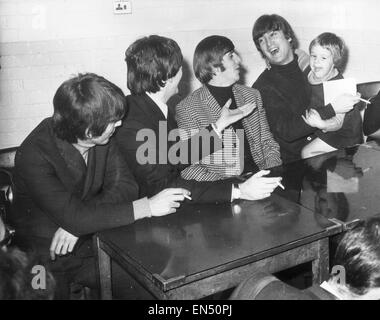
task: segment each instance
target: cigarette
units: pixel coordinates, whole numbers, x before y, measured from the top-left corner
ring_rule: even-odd
[[[192,200],[192,198],[186,194],[184,194],[184,197],[188,199],[188,200]]]
[[[284,191],[285,189],[285,187],[280,183],[282,182],[277,182],[277,185],[283,189]]]
[[[358,99],[368,104],[370,104],[372,103],[368,100],[366,100],[364,99],[360,98]]]

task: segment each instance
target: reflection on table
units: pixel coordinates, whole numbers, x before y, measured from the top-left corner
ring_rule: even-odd
[[[297,202],[303,206],[330,219],[337,219],[346,223],[347,228],[359,220],[366,219],[371,216],[380,213],[380,146],[375,142],[336,151],[296,162],[273,170],[273,174],[280,172],[284,178],[283,183],[287,190],[275,192],[289,199]]]

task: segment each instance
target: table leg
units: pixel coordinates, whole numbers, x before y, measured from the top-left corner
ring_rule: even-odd
[[[324,281],[328,279],[329,275],[329,245],[328,238],[323,238],[318,241],[318,247],[319,245],[318,253],[318,257],[314,260],[312,262],[313,284],[320,284]]]
[[[100,244],[101,240],[96,236],[96,242],[98,261],[98,271],[100,291],[100,296],[102,300],[112,300],[112,290],[111,267],[111,259],[109,255],[102,249]]]

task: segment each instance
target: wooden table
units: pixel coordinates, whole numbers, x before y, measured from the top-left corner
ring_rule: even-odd
[[[273,194],[270,198],[259,201],[245,201],[237,204],[201,205],[188,205],[175,214],[159,218],[144,219],[125,227],[99,232],[94,237],[98,252],[101,293],[103,299],[112,299],[111,280],[111,259],[117,262],[127,272],[158,299],[199,299],[235,286],[250,275],[255,269],[264,270],[274,273],[312,260],[313,282],[320,283],[328,278],[329,267],[328,238],[342,231],[341,224],[332,222],[308,209],[277,195]]]

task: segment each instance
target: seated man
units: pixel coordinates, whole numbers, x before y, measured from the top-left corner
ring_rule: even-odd
[[[215,122],[220,115],[222,108],[227,102],[231,110],[251,102],[257,107],[250,115],[235,123],[223,133],[224,148],[217,151],[199,162],[185,169],[182,173],[182,177],[186,179],[194,179],[200,181],[211,181],[223,179],[243,173],[252,172],[273,167],[281,164],[279,146],[271,134],[261,100],[260,93],[255,89],[237,84],[240,78],[239,74],[241,59],[234,50],[234,45],[228,38],[220,36],[211,36],[202,40],[195,49],[193,66],[196,77],[203,85],[178,104],[177,109],[177,119],[179,127],[185,130],[188,135],[195,131]]]
[[[275,277],[266,273],[256,273],[239,285],[232,294],[231,299],[282,300],[318,299],[325,300],[354,300],[358,299],[371,300],[380,300],[380,216],[374,216],[366,221],[361,222],[358,226],[346,232],[339,243],[335,254],[333,271],[339,271],[331,275],[330,279],[319,286],[315,285],[302,291],[285,284]]]
[[[57,281],[57,298],[67,298],[69,282],[82,283],[91,288],[95,286],[95,277],[91,235],[97,231],[126,225],[144,217],[160,216],[175,212],[186,195],[190,194],[187,190],[179,188],[165,190],[149,199],[145,198],[138,200],[138,187],[134,179],[111,136],[120,124],[125,111],[125,96],[120,88],[103,78],[94,74],[82,74],[66,81],[58,88],[53,100],[54,108],[53,116],[42,121],[23,142],[17,152],[15,160],[14,187],[14,201],[10,219],[17,232],[19,245],[31,245],[43,261],[52,271]]]
[[[127,73],[128,87],[132,93],[127,97],[128,113],[126,119],[116,133],[116,139],[121,151],[141,188],[141,196],[150,195],[166,187],[175,186],[183,187],[191,191],[193,202],[211,202],[230,201],[238,198],[252,200],[268,197],[282,178],[269,178],[263,177],[269,171],[261,171],[243,183],[237,184],[232,188],[232,181],[200,182],[193,180],[185,180],[180,177],[181,170],[192,163],[193,154],[197,151],[200,156],[199,148],[191,148],[199,137],[196,135],[184,142],[184,149],[181,143],[175,143],[179,135],[174,114],[167,105],[168,100],[178,92],[178,85],[182,75],[182,54],[178,45],[174,40],[159,36],[149,36],[136,41],[126,50]],[[214,117],[219,131],[251,112],[254,105],[247,105],[232,111],[226,106],[221,110],[219,119]],[[209,137],[209,150],[213,149],[217,136],[214,132],[211,125],[206,124],[200,138]],[[179,161],[175,158],[179,151]]]
[[[308,125],[302,118],[307,110],[314,107],[311,103],[311,89],[306,77],[300,68],[300,62],[295,50],[299,44],[291,25],[281,16],[274,14],[269,15],[265,14],[261,16],[255,21],[252,32],[253,40],[257,49],[267,64],[267,69],[263,71],[252,86],[260,91],[270,128],[274,137],[279,144],[283,163],[288,163],[301,159],[301,149],[314,139],[316,129]],[[328,119],[339,113],[349,112],[359,100],[356,96],[344,96],[336,99],[330,104],[317,110],[323,120]]]

